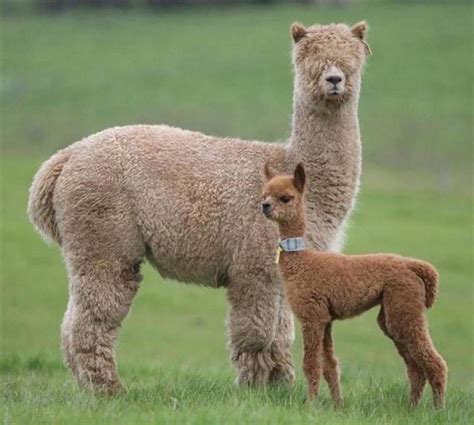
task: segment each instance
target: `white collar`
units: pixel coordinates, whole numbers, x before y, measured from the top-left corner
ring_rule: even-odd
[[[278,245],[282,250],[286,252],[290,252],[301,251],[305,249],[305,239],[302,237],[297,237],[293,238],[287,238],[279,241],[279,245]]]

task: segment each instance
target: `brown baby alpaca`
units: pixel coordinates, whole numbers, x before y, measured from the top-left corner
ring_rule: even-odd
[[[58,152],[42,165],[31,186],[28,211],[31,220],[44,237],[60,244],[69,275],[69,302],[61,328],[62,347],[66,363],[82,386],[113,393],[121,389],[115,361],[115,344],[120,326],[127,315],[140,285],[140,264],[147,259],[163,277],[215,287],[226,287],[229,304],[228,333],[231,356],[240,384],[258,385],[283,381],[292,382],[294,377],[291,349],[294,333],[293,316],[282,295],[283,285],[272,257],[272,248],[278,240],[277,229],[258,212],[262,183],[261,170],[266,159],[281,173],[292,171],[299,161],[306,160],[308,177],[317,184],[307,190],[308,244],[319,249],[338,249],[342,242],[345,224],[354,203],[359,186],[361,147],[357,112],[362,70],[367,56],[366,24],[362,22],[352,27],[343,24],[292,28],[295,77],[293,122],[290,140],[285,144],[220,138],[162,125],[139,125],[111,128],[88,137]]]
[[[292,252],[280,252],[279,267],[285,283],[284,292],[294,313],[301,323],[304,342],[304,370],[308,383],[308,399],[314,399],[318,392],[321,371],[329,386],[332,398],[337,407],[342,404],[338,363],[334,353],[331,331],[332,321],[347,319],[358,315],[377,305],[382,305],[377,320],[382,331],[393,341],[406,366],[411,388],[411,405],[418,405],[427,379],[432,388],[435,407],[440,408],[444,405],[447,376],[447,364],[436,350],[429,335],[425,317],[425,310],[433,305],[438,289],[438,274],[430,264],[422,261],[391,254],[358,255],[354,256],[310,250]],[[293,176],[273,176],[269,166],[264,167],[267,181],[264,187],[262,209],[267,218],[277,222],[281,239],[305,236],[305,214],[304,201],[305,173],[302,164],[298,164]]]

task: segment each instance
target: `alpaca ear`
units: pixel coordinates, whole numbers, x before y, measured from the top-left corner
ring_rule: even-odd
[[[291,35],[294,42],[295,43],[296,43],[304,37],[306,36],[307,32],[306,28],[301,24],[296,22],[292,24],[291,29]]]
[[[352,33],[354,37],[358,38],[364,45],[365,49],[367,55],[371,55],[372,51],[369,45],[366,40],[366,38],[368,30],[368,26],[366,22],[365,21],[361,21],[361,22],[355,24],[351,29],[351,33]]]
[[[263,169],[263,174],[266,180],[267,181],[271,180],[275,175],[275,174],[271,169],[268,161],[266,162],[265,163]]]
[[[294,174],[293,181],[296,188],[301,194],[302,192],[303,194],[306,181],[305,171],[304,168],[303,163],[298,163],[295,169]]]
[[[351,31],[353,35],[361,40],[365,40],[368,29],[368,25],[365,21],[361,21],[352,26]]]

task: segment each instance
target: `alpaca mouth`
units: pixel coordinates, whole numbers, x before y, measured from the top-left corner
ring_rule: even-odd
[[[326,93],[325,97],[327,101],[331,102],[338,102],[342,99],[344,99],[345,92],[344,91],[344,90],[337,89],[333,89],[333,90],[326,92]]]
[[[274,211],[272,210],[270,211],[262,211],[262,212],[265,217],[266,218],[270,220],[274,220],[275,216],[274,218]]]

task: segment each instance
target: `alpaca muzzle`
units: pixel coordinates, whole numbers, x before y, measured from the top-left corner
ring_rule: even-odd
[[[268,202],[263,202],[261,205],[261,210],[264,215],[268,217],[271,213],[273,209],[272,206],[272,204]]]

